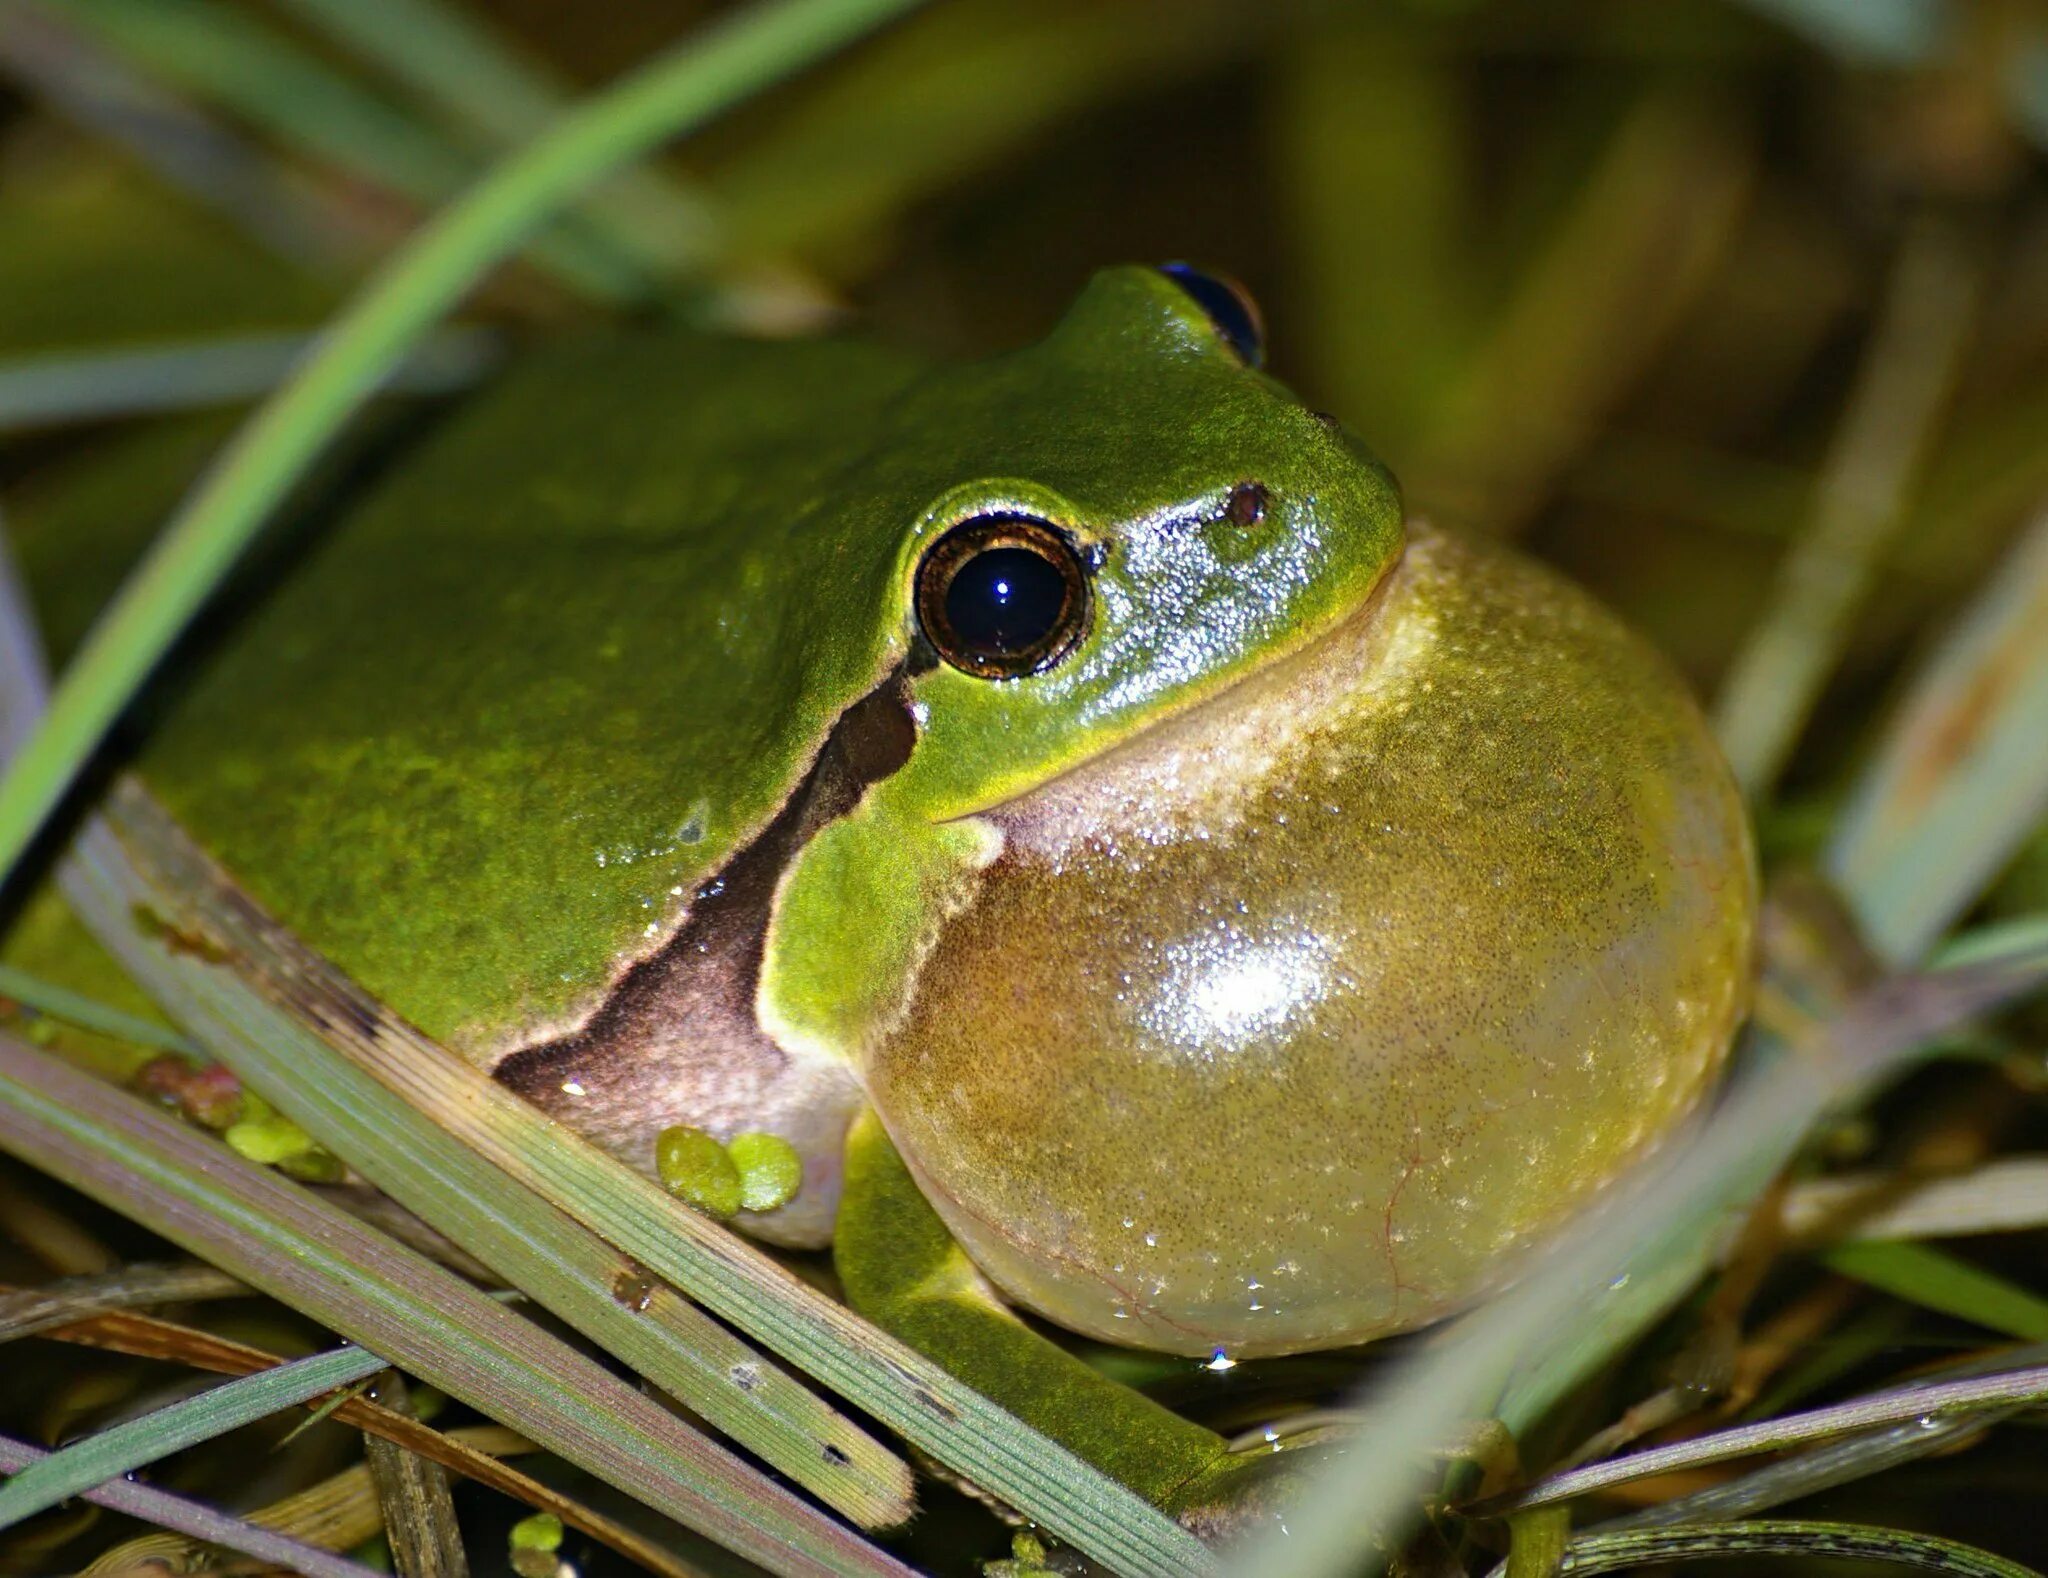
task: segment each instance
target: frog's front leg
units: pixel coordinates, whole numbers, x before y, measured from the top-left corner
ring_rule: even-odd
[[[1266,1460],[1232,1457],[1223,1438],[1104,1375],[1020,1320],[972,1263],[924,1197],[872,1108],[857,1116],[849,1129],[840,1214],[834,1241],[835,1262],[848,1300],[863,1316],[902,1339],[1042,1433],[1155,1504],[1203,1530],[1247,1509],[1248,1495],[1270,1480]]]
[[[794,1248],[823,1248],[833,1229],[845,1127],[863,1100],[852,1066],[835,1048],[780,1039],[761,1027],[756,1002],[779,885],[820,832],[853,811],[870,780],[898,767],[910,749],[909,720],[893,679],[857,703],[834,726],[807,775],[770,823],[698,888],[676,933],[621,975],[599,1005],[580,1023],[511,1051],[493,1065],[493,1077],[643,1173],[657,1172],[657,1135],[673,1127],[699,1128],[725,1139],[742,1132],[767,1132],[787,1142],[802,1160],[802,1183],[794,1198],[771,1212],[740,1212],[735,1225],[766,1241]]]

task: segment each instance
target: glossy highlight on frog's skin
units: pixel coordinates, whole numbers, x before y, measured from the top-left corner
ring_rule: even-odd
[[[631,1165],[652,1172],[661,1131],[776,1135],[802,1158],[797,1194],[736,1224],[776,1243],[818,1247],[836,1230],[849,1122],[870,1102],[928,1197],[982,1269],[1020,1302],[1087,1333],[1191,1353],[1273,1351],[1360,1340],[1449,1310],[1665,1132],[1707,1088],[1742,1009],[1754,892],[1740,805],[1695,709],[1660,661],[1579,592],[1513,555],[1404,522],[1394,481],[1354,438],[1261,372],[1257,313],[1224,282],[1127,267],[1099,274],[1043,342],[981,363],[937,367],[854,341],[760,344],[651,333],[545,350],[453,416],[317,536],[300,563],[166,695],[137,765],[145,781],[251,894],[379,999]],[[53,581],[94,534],[72,521],[25,545]]]
[[[1739,808],[1700,720],[1656,660],[1581,594],[1525,562],[1417,528],[1401,567],[1364,615],[1186,715],[990,814],[1006,837],[974,900],[942,935],[906,1019],[868,1066],[867,1086],[929,1197],[981,1266],[1009,1293],[1067,1325],[1113,1341],[1242,1355],[1358,1340],[1445,1314],[1675,1122],[1707,1087],[1743,1006],[1751,894]],[[976,1017],[971,1006],[995,997],[1014,1011]]]

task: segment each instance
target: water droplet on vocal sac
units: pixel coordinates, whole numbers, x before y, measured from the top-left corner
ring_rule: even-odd
[[[1222,1346],[1214,1350],[1211,1358],[1203,1368],[1213,1373],[1224,1373],[1236,1367],[1236,1361],[1230,1359]]]

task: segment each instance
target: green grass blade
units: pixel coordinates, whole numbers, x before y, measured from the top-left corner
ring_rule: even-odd
[[[285,8],[409,88],[423,100],[491,143],[518,143],[537,133],[562,109],[565,95],[548,70],[512,47],[478,13],[438,0],[281,0]]]
[[[1924,1244],[1908,1242],[1868,1241],[1836,1245],[1820,1257],[1831,1269],[1926,1308],[2028,1341],[2048,1341],[2048,1301],[2001,1277]]]
[[[1507,1504],[1517,1509],[1555,1504],[1640,1478],[1699,1467],[1815,1441],[1822,1441],[1918,1419],[1934,1420],[2037,1403],[2048,1396],[2048,1366],[2038,1365],[1982,1376],[1902,1387],[1803,1413],[1742,1425],[1548,1476],[1511,1498]]]
[[[295,378],[248,423],[176,517],[87,640],[57,691],[49,712],[0,783],[0,879],[14,866],[135,690],[309,464],[400,363],[413,344],[540,223],[597,179],[907,10],[916,0],[781,0],[736,13],[565,117],[543,138],[508,159],[424,228],[341,315]]]
[[[1712,1483],[1708,1487],[1605,1520],[1587,1532],[1614,1532],[1627,1529],[1714,1522],[1750,1515],[1905,1464],[1938,1451],[1948,1451],[2029,1404],[2023,1401],[2006,1406],[1953,1414],[1931,1422],[1917,1415],[1899,1424],[1857,1431],[1781,1457],[1746,1473]],[[2013,1371],[2048,1356],[2048,1350],[2038,1345],[1948,1366],[1927,1379],[1956,1378]],[[1877,1313],[1894,1340],[1904,1329],[1897,1305]],[[1757,1403],[1752,1417],[1769,1419],[1775,1411]],[[1872,1357],[1890,1342],[1871,1343],[1862,1357]]]
[[[1715,730],[1746,793],[1761,799],[1775,783],[1850,635],[1853,617],[1876,582],[1880,564],[1907,518],[1906,503],[1960,368],[1978,293],[1978,270],[1948,225],[1924,218],[1908,235],[1894,266],[1887,304],[1822,473],[1814,513],[1781,564],[1769,605],[1734,656],[1714,709]]]
[[[1895,962],[1918,958],[1976,898],[2048,813],[2048,513],[2042,513],[1913,682],[1839,822],[1825,861],[1830,874],[1850,901],[1867,940],[1880,955]]]
[[[468,176],[470,162],[455,149],[267,25],[256,12],[210,0],[65,0],[62,13],[137,67],[246,120],[322,163],[421,201],[439,199]]]
[[[0,964],[0,995],[49,1018],[105,1036],[124,1040],[139,1046],[191,1055],[199,1050],[190,1039],[150,1021],[100,1003],[84,995],[42,980],[16,967]]]
[[[285,0],[298,15],[406,87],[482,147],[514,146],[542,132],[564,107],[569,93],[542,68],[502,40],[478,15],[444,0]],[[674,178],[649,168],[626,172],[592,193],[578,211],[605,241],[657,273],[675,273],[706,261],[718,237],[718,226],[705,198]]]
[[[688,1209],[370,1001],[232,887],[148,797],[130,786],[109,797],[107,828],[89,829],[65,891],[85,919],[174,1015],[261,1093],[410,1209],[489,1262],[504,1250],[469,1238],[490,1228],[474,1205],[532,1194],[542,1223],[558,1206],[628,1258],[892,1427],[936,1458],[1122,1574],[1177,1578],[1213,1570],[1208,1550],[1168,1518],[921,1357],[802,1283],[733,1233]],[[210,946],[199,953],[162,947],[158,926],[138,933],[128,919],[139,905]],[[234,959],[232,970],[205,960]]]
[[[259,1524],[225,1515],[201,1504],[145,1485],[119,1481],[82,1492],[82,1499],[188,1537],[195,1542],[237,1551],[306,1578],[381,1578],[372,1569]],[[30,1445],[0,1436],[0,1474],[19,1473],[46,1459],[50,1454]]]
[[[1568,1544],[1561,1573],[1579,1575],[1624,1571],[1678,1562],[1786,1557],[1839,1562],[1860,1562],[1948,1575],[1952,1578],[2041,1578],[2035,1570],[1960,1542],[1903,1530],[1834,1522],[1787,1520],[1760,1520],[1744,1523],[1582,1535]]]
[[[1748,1516],[1898,1467],[1938,1452],[1952,1451],[2008,1415],[2009,1410],[1989,1410],[1930,1422],[1916,1417],[1903,1424],[1845,1437],[1778,1460],[1749,1473],[1597,1525],[1592,1532],[1718,1522]]]
[[[66,14],[11,0],[0,6],[0,69],[65,118],[120,149],[159,178],[229,217],[241,230],[284,258],[320,274],[361,255],[369,243],[360,217],[331,194],[319,192],[164,86],[131,69],[74,25]]]
[[[42,355],[0,363],[0,432],[194,409],[255,399],[283,382],[316,342],[311,334],[284,333],[225,336],[191,343]],[[467,386],[498,358],[498,337],[480,329],[453,329],[426,339],[385,382],[386,391],[441,393]]]
[[[216,0],[66,0],[66,17],[94,31],[106,46],[142,70],[235,117],[310,160],[356,181],[382,187],[426,208],[446,198],[474,174],[474,157],[318,59],[248,10]],[[606,302],[631,303],[645,294],[644,280],[620,259],[574,234],[553,229],[531,243],[534,258],[582,293]]]
[[[778,1573],[907,1575],[900,1564],[722,1449],[626,1382],[458,1278],[280,1177],[234,1156],[211,1137],[10,1037],[0,1036],[0,1148],[116,1210],[523,1434],[659,1511]]]
[[[0,1487],[0,1531],[81,1492],[121,1478],[132,1470],[373,1375],[386,1367],[384,1359],[358,1347],[344,1347],[280,1365],[267,1371],[219,1384],[193,1397],[94,1434],[20,1471]]]

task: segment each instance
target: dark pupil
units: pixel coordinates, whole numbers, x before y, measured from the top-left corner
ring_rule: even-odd
[[[1058,622],[1066,595],[1065,579],[1059,569],[1038,553],[1021,547],[994,547],[975,554],[957,569],[946,590],[945,613],[954,636],[965,646],[985,655],[1005,655],[1025,651],[1045,639]]]

